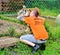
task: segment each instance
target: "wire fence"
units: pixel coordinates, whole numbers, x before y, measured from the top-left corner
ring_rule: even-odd
[[[4,14],[8,13],[6,14],[12,13],[10,14],[15,13],[18,11],[22,8],[22,5],[26,5],[27,8],[37,7],[41,9],[51,9],[49,10],[54,9],[60,9],[60,0],[0,0],[0,14]]]

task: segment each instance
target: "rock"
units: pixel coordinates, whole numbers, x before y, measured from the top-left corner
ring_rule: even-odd
[[[59,24],[60,24],[60,14],[59,14],[56,19],[56,23]]]

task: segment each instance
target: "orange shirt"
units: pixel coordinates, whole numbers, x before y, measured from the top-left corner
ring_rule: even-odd
[[[39,18],[35,17],[26,17],[24,18],[26,23],[29,24],[31,29],[33,33],[35,38],[38,39],[47,39],[48,38],[48,34],[44,26],[44,23],[45,19],[40,17]]]

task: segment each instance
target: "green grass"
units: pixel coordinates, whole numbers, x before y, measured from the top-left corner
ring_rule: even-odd
[[[18,12],[0,12],[0,14],[16,14]]]
[[[55,21],[57,19],[51,19],[47,18],[46,21],[48,24],[54,27],[58,25],[57,24]]]
[[[41,9],[41,15],[46,16],[58,16],[56,15],[60,14],[60,10],[58,9],[50,9],[52,10],[46,9]]]
[[[21,24],[25,25],[25,23],[23,21],[17,20],[17,18],[8,17],[4,15],[0,15],[0,19],[2,20],[6,20],[12,22]]]

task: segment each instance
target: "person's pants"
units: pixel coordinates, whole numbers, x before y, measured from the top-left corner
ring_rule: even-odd
[[[33,34],[25,34],[27,35],[22,35],[20,38],[20,39],[29,41],[35,43],[39,44],[42,43],[46,43],[46,40],[37,40],[35,39]]]

